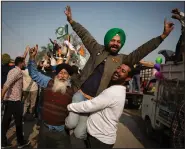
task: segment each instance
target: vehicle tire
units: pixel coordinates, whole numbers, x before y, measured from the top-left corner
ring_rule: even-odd
[[[145,130],[146,134],[149,138],[153,138],[154,134],[154,129],[152,127],[150,119],[145,119]]]

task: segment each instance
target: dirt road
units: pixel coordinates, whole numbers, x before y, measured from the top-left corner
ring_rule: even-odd
[[[138,110],[127,110],[125,109],[120,119],[120,123],[118,125],[117,138],[114,148],[157,148],[159,147],[156,142],[149,139],[147,137],[144,132],[144,124],[141,118]],[[33,130],[33,127],[36,122],[37,121],[32,121],[28,122],[25,122],[24,125],[24,133],[25,139],[28,139]],[[16,144],[15,127],[12,123],[7,135],[12,145],[12,146],[16,147]],[[36,147],[33,142],[30,147],[34,148]]]
[[[115,146],[113,147],[118,148],[159,148],[159,146],[157,142],[148,138],[145,133],[145,128],[143,120],[141,119],[140,112],[137,110],[131,110],[125,109],[120,119],[120,122],[118,126],[117,136],[117,140]]]

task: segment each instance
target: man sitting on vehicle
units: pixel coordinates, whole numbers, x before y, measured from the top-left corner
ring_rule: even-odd
[[[184,37],[185,27],[185,23],[184,21],[185,17],[183,12],[181,12],[176,8],[177,9],[173,9],[172,12],[173,13],[172,18],[174,19],[178,19],[176,20],[180,21],[181,25],[181,35],[178,42],[176,46],[175,56],[175,60],[174,62],[176,63],[180,61],[182,61],[182,53],[185,52],[184,41],[185,40]]]

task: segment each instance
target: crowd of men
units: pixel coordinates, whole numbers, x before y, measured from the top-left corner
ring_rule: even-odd
[[[159,46],[171,32],[175,26],[172,22],[164,21],[164,29],[161,35],[153,38],[139,47],[128,55],[118,53],[124,45],[126,41],[126,36],[125,31],[119,28],[113,28],[108,31],[104,38],[104,45],[99,44],[81,24],[73,20],[72,15],[71,8],[67,5],[65,12],[68,21],[72,28],[81,39],[84,45],[91,55],[80,74],[77,68],[68,64],[68,62],[63,62],[54,67],[49,63],[42,61],[37,64],[35,59],[38,51],[38,45],[31,48],[27,46],[23,57],[16,57],[15,62],[15,67],[8,70],[6,76],[2,89],[2,100],[4,101],[5,109],[2,122],[1,135],[1,139],[2,147],[8,147],[9,145],[6,135],[13,115],[15,121],[18,146],[20,148],[24,147],[31,142],[24,140],[23,131],[23,126],[22,122],[27,112],[34,116],[38,117],[39,134],[38,141],[38,148],[69,148],[73,147],[92,148],[112,148],[116,141],[117,124],[124,108],[126,96],[126,89],[125,84],[132,79],[134,74],[136,78],[140,75],[133,66]],[[184,25],[182,19],[183,17],[177,8],[171,12],[175,15],[171,16],[182,23],[182,33],[176,50],[178,55],[177,60],[184,47]],[[175,147],[182,147],[182,135],[179,141],[174,141]],[[74,147],[71,138],[76,139],[78,143]],[[59,49],[54,40],[54,53]],[[25,58],[29,52],[29,60],[26,65]],[[173,139],[179,140],[178,136],[175,132]],[[48,55],[50,59],[52,57]],[[24,107],[22,103],[24,101]]]

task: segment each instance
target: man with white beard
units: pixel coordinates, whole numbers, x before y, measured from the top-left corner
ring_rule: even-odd
[[[41,118],[42,122],[41,123],[39,135],[38,148],[70,148],[70,136],[66,135],[65,126],[65,119],[68,115],[67,105],[71,103],[74,90],[71,86],[70,81],[70,76],[72,75],[73,71],[72,67],[69,65],[64,63],[57,66],[56,69],[56,75],[53,79],[40,73],[37,69],[36,66],[35,59],[37,52],[38,48],[33,48],[31,49],[30,50],[30,57],[29,61],[28,66],[29,73],[32,79],[40,86],[44,88],[43,92],[41,93],[42,107],[41,114]]]

